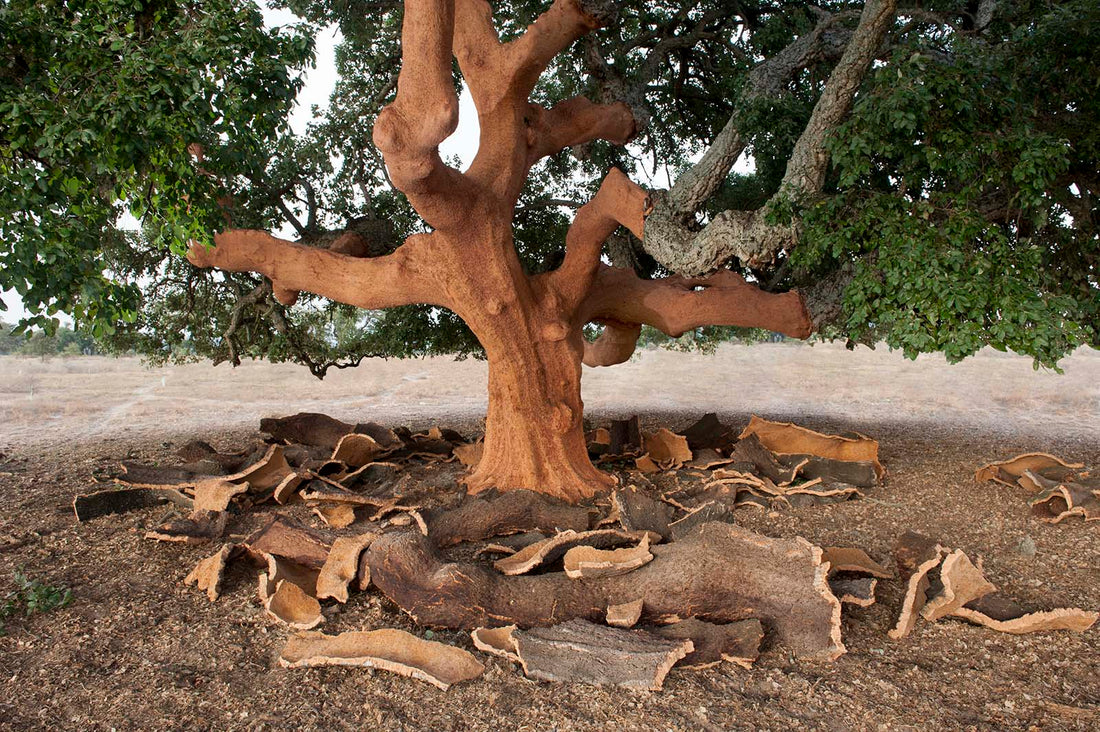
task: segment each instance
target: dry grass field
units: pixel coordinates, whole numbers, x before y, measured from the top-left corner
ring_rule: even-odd
[[[703,671],[673,671],[659,694],[530,682],[501,659],[487,659],[485,676],[445,692],[404,678],[357,669],[285,670],[275,663],[287,632],[262,616],[249,574],[231,573],[226,594],[215,604],[181,582],[193,564],[212,550],[154,544],[142,535],[165,517],[162,507],[76,524],[69,504],[122,458],[168,461],[177,446],[197,436],[224,450],[254,443],[260,417],[318,410],[351,422],[452,426],[473,437],[485,408],[485,364],[444,359],[370,362],[317,383],[301,368],[250,363],[236,369],[198,364],[149,370],[134,359],[0,359],[0,599],[10,590],[15,571],[73,590],[73,602],[62,610],[9,620],[0,642],[0,729],[704,730],[748,729],[897,730],[1100,730],[1100,631],[1010,636],[951,620],[921,624],[901,642],[887,639],[901,600],[900,582],[883,583],[877,605],[845,612],[844,639],[849,652],[831,664],[807,663],[768,647],[750,672],[730,664]],[[887,561],[897,535],[913,528],[984,559],[987,576],[1007,593],[1035,606],[1100,608],[1100,526],[1072,520],[1054,526],[1031,518],[1021,492],[972,479],[977,465],[1027,451],[1047,451],[1100,467],[1100,353],[1084,350],[1064,361],[1065,375],[1033,370],[1029,360],[989,351],[952,367],[935,355],[908,362],[898,353],[823,345],[725,346],[714,356],[648,350],[622,366],[585,372],[586,417],[594,424],[637,412],[645,425],[681,428],[709,410],[739,428],[754,413],[832,431],[856,430],[880,439],[889,480],[866,499],[824,506],[737,512],[739,523],[769,536],[802,536],[819,545],[856,545]],[[326,620],[326,632],[393,626],[424,633],[383,597],[365,592]],[[435,632],[435,639],[471,648],[465,633]],[[425,479],[455,481],[457,465]],[[229,528],[237,536],[253,528],[245,522]]]

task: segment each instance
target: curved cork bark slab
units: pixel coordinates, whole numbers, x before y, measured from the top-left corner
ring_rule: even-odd
[[[527,677],[543,681],[583,683],[598,685],[612,685],[654,691],[661,689],[665,677],[674,664],[694,649],[691,640],[669,639],[641,630],[628,630],[597,625],[583,620],[575,619],[553,627],[514,631],[513,635],[520,661]]]
[[[269,434],[274,440],[333,449],[343,436],[354,431],[354,426],[323,414],[315,413],[299,413],[291,416],[279,418],[263,418],[260,422],[260,431]]]
[[[319,517],[328,526],[332,528],[339,529],[346,528],[354,523],[356,519],[355,510],[355,506],[347,503],[318,504],[312,508],[313,513]]]
[[[708,470],[735,462],[734,458],[725,457],[713,449],[707,448],[703,448],[698,450],[694,451],[694,457],[687,465],[691,468],[701,470]]]
[[[221,538],[224,533],[228,520],[228,514],[223,511],[210,511],[194,510],[188,517],[175,519],[156,529],[146,532],[145,537],[162,541],[195,545],[208,543]]]
[[[266,612],[275,619],[293,628],[301,630],[309,630],[322,623],[324,619],[318,600],[309,595],[298,585],[288,580],[280,580],[275,585],[275,590],[264,602]]]
[[[615,529],[599,529],[590,531],[578,532],[568,530],[523,548],[515,553],[494,562],[494,567],[505,575],[518,575],[527,573],[543,564],[552,562],[563,556],[574,547],[586,546],[594,548],[600,548],[633,542],[648,534],[622,531]]]
[[[478,628],[470,632],[475,647],[486,653],[500,657],[516,663],[520,662],[516,647],[516,643],[513,635],[517,628],[514,624],[497,628]]]
[[[112,489],[76,496],[73,501],[73,511],[78,522],[84,522],[101,516],[128,512],[161,505],[170,502],[187,509],[194,508],[192,499],[176,489],[163,487],[134,487],[121,489]]]
[[[765,478],[778,486],[786,486],[792,483],[798,475],[801,464],[797,464],[791,467],[787,467],[780,463],[773,451],[763,445],[754,433],[740,438],[731,451],[730,456],[735,463],[742,463],[753,466],[754,473]]]
[[[643,440],[644,449],[648,453],[649,457],[664,469],[678,468],[683,464],[692,460],[693,455],[686,438],[665,428],[661,428],[654,432],[645,434]]]
[[[668,505],[652,498],[641,492],[635,487],[628,487],[612,492],[612,512],[626,531],[646,531],[655,533],[663,539],[668,539],[670,535],[669,525],[672,513]]]
[[[643,621],[666,623],[689,615],[720,624],[755,617],[796,655],[831,660],[844,653],[840,625],[841,604],[829,589],[820,549],[801,539],[771,539],[730,524],[707,523],[681,540],[651,548],[655,560],[628,574],[579,582],[558,573],[509,577],[479,563],[445,561],[427,538],[412,530],[381,535],[364,553],[374,583],[385,595],[418,622],[429,626],[467,629],[513,622],[521,627],[548,626],[576,617],[602,623],[608,607],[627,597],[644,600]]]
[[[860,607],[868,607],[876,603],[875,590],[878,580],[872,577],[830,577],[829,584],[833,594],[837,596],[842,604],[851,604]]]
[[[316,581],[316,595],[318,599],[334,599],[342,604],[348,601],[348,586],[357,575],[360,556],[376,537],[376,533],[370,532],[358,536],[337,538],[334,542],[325,563],[322,567]]]
[[[837,572],[855,572],[889,580],[895,576],[893,572],[874,560],[862,549],[851,547],[824,547],[823,552],[823,560],[830,563],[830,573]]]
[[[1051,523],[1057,523],[1074,516],[1081,516],[1086,522],[1100,520],[1100,479],[1079,479],[1086,482],[1067,482],[1044,490],[1029,501],[1032,514],[1044,521]]]
[[[885,469],[878,460],[878,442],[865,436],[851,437],[823,434],[791,423],[775,422],[752,415],[749,424],[740,435],[740,440],[755,434],[764,447],[775,453],[793,455],[814,455],[824,458],[843,461],[868,462],[872,464],[880,481],[885,475]]]
[[[779,463],[790,468],[797,468],[798,476],[807,480],[819,479],[828,483],[841,483],[863,488],[872,488],[880,483],[880,477],[875,463],[866,461],[844,461],[825,458],[814,455],[798,454],[782,454],[777,456]]]
[[[250,491],[248,482],[235,483],[222,479],[215,479],[196,484],[194,488],[194,510],[221,512],[227,510],[234,497]]]
[[[954,550],[944,559],[940,569],[940,582],[942,586],[939,592],[927,602],[920,612],[926,620],[935,621],[953,613],[969,603],[995,591],[997,587],[986,580],[979,565],[975,565],[962,550]]]
[[[1048,611],[1040,611],[1007,620],[998,620],[965,606],[952,612],[952,616],[1005,633],[1018,634],[1057,630],[1067,630],[1075,632],[1082,632],[1093,626],[1100,617],[1100,613],[1071,608],[1061,608]]]
[[[625,574],[650,562],[654,558],[649,549],[649,538],[647,533],[637,546],[619,549],[603,550],[588,546],[575,546],[565,553],[563,560],[565,574],[572,579],[587,579]]]
[[[553,498],[529,491],[517,490],[494,495],[467,496],[458,507],[444,511],[427,512],[425,518],[432,538],[439,547],[446,547],[466,541],[476,541],[492,537],[531,531],[586,531],[590,522],[589,509],[564,503]]]
[[[895,552],[895,558],[900,574],[906,582],[906,592],[897,623],[888,633],[889,637],[896,640],[903,638],[910,633],[921,610],[927,601],[927,593],[931,585],[929,574],[940,565],[948,550],[929,538],[914,532],[907,532],[899,539]]]
[[[243,543],[247,548],[256,553],[273,554],[318,571],[323,567],[327,559],[333,540],[330,534],[310,527],[282,514],[276,514],[262,527],[247,538]]]
[[[652,632],[664,638],[692,640],[694,650],[678,662],[675,667],[686,669],[709,669],[725,660],[748,669],[757,660],[764,631],[759,620],[753,619],[720,625],[689,618],[671,625],[655,628]]]
[[[990,463],[981,467],[976,471],[975,480],[981,482],[992,480],[1015,488],[1019,477],[1026,471],[1032,471],[1050,480],[1058,481],[1063,480],[1075,471],[1085,466],[1079,463],[1068,463],[1055,456],[1045,453],[1037,452],[1021,454],[1007,460]]]
[[[276,502],[281,505],[290,502],[297,493],[300,486],[304,480],[304,476],[295,472],[287,475],[283,479],[276,487],[273,493],[273,497]]]
[[[624,628],[630,628],[637,624],[641,616],[644,603],[643,599],[638,599],[631,602],[613,605],[609,605],[606,612],[605,622],[610,626]]]
[[[356,631],[330,636],[320,633],[303,633],[292,637],[280,655],[279,664],[288,668],[324,666],[352,666],[381,669],[426,682],[444,690],[455,684],[479,677],[485,668],[470,652],[440,643],[424,640],[396,628],[371,631]]]
[[[237,544],[226,544],[216,553],[200,561],[184,580],[186,587],[195,584],[196,588],[207,593],[208,598],[212,602],[218,600],[225,569],[229,559],[240,550]]]
[[[388,452],[381,445],[368,435],[352,433],[343,436],[336,445],[330,460],[343,463],[354,468],[360,468],[372,462],[378,457]]]
[[[690,449],[694,451],[707,449],[714,450],[724,450],[730,447],[736,439],[732,428],[722,423],[714,412],[706,414],[693,424],[680,433],[686,438]]]

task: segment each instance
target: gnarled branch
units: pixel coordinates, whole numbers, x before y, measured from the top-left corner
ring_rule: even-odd
[[[706,325],[722,325],[763,328],[797,338],[806,338],[812,333],[812,323],[800,294],[795,291],[779,294],[767,293],[748,283],[740,275],[728,270],[721,270],[707,277],[685,278],[676,276],[655,280],[640,279],[633,271],[600,265],[590,293],[581,307],[582,314],[589,320],[611,320],[652,325],[668,335],[678,337],[689,330]]]
[[[785,198],[805,199],[820,192],[828,162],[824,139],[850,111],[853,99],[895,16],[896,0],[868,0],[855,29],[794,149],[778,193],[758,211],[725,211],[700,230],[692,230],[690,218],[698,206],[720,185],[745,146],[734,115],[702,159],[658,203],[648,226],[644,249],[660,263],[673,271],[690,276],[711,271],[730,259],[737,258],[747,265],[758,265],[771,261],[779,251],[794,246],[798,238],[797,226],[769,226],[763,216],[770,206]],[[750,96],[774,90],[795,69],[800,68],[832,44],[825,25],[820,25],[808,37],[795,41],[783,52],[754,70],[750,83]]]
[[[622,323],[615,321],[603,321],[604,331],[593,341],[584,343],[583,364],[591,367],[610,366],[625,362],[631,357],[635,350],[641,331],[641,325],[637,323]]]
[[[470,188],[464,176],[443,163],[438,152],[438,145],[455,131],[458,120],[458,100],[453,87],[451,72],[452,44],[454,33],[454,0],[406,0],[402,31],[402,67],[399,75],[395,100],[378,114],[373,131],[374,143],[382,153],[394,186],[406,194],[415,210],[434,228],[444,228],[458,216],[451,202],[458,191]]]
[[[433,235],[414,235],[392,254],[369,258],[355,257],[300,245],[274,237],[266,232],[253,230],[232,230],[215,235],[215,247],[209,248],[196,242],[189,248],[188,259],[197,267],[211,267],[234,272],[256,272],[271,279],[276,297],[283,303],[292,302],[299,291],[308,291],[336,301],[367,309],[377,309],[417,303],[449,306],[433,272]]]
[[[650,208],[648,195],[617,168],[612,168],[594,197],[579,209],[567,233],[565,258],[561,266],[549,275],[551,287],[560,296],[567,311],[580,302],[589,288],[600,262],[600,252],[605,241],[620,224],[639,237],[644,236],[645,218]]]
[[[540,159],[555,154],[565,148],[601,139],[620,145],[625,144],[635,135],[637,128],[633,114],[629,106],[622,102],[610,104],[596,104],[581,95],[555,105],[548,110],[532,103],[528,120],[528,165],[532,165]]]

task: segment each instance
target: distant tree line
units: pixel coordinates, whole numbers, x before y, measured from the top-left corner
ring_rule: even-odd
[[[63,325],[59,326],[52,335],[38,329],[28,334],[13,333],[14,327],[0,321],[0,355],[17,355],[42,357],[80,355],[99,355],[102,351],[92,336]]]

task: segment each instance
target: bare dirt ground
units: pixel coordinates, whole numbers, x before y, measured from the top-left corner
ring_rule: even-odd
[[[887,639],[901,599],[900,582],[881,583],[878,604],[845,612],[844,639],[849,652],[831,664],[806,663],[770,646],[750,672],[729,664],[704,671],[674,671],[659,694],[530,682],[503,660],[486,658],[486,675],[445,692],[407,679],[358,669],[285,670],[275,663],[287,632],[264,618],[255,598],[255,577],[243,569],[230,573],[227,593],[215,604],[181,582],[192,566],[212,549],[157,545],[141,537],[165,517],[163,507],[76,524],[70,502],[120,459],[167,460],[178,445],[197,436],[224,450],[254,443],[259,417],[317,410],[353,422],[451,426],[474,436],[484,410],[485,364],[444,360],[373,362],[318,383],[297,367],[249,364],[235,370],[199,364],[147,371],[135,360],[1,358],[0,363],[0,598],[10,590],[14,570],[74,591],[67,608],[10,622],[0,642],[0,729],[371,729],[398,730],[1040,729],[1100,730],[1100,631],[1009,636],[951,620],[920,624],[904,641]],[[884,350],[849,353],[836,346],[767,345],[724,348],[714,357],[650,350],[616,369],[586,370],[584,396],[591,423],[638,412],[646,425],[682,428],[708,410],[739,428],[755,413],[832,431],[856,430],[879,438],[890,477],[869,498],[841,504],[738,513],[739,523],[769,536],[803,536],[820,545],[857,545],[886,561],[898,534],[913,528],[984,559],[987,576],[1007,593],[1035,606],[1100,608],[1100,527],[1074,520],[1051,526],[1031,518],[1020,491],[972,480],[977,465],[1026,451],[1047,451],[1100,467],[1100,353],[1084,350],[1064,362],[1065,376],[1033,371],[1029,360],[988,352],[954,367],[933,356],[911,362]],[[423,634],[387,600],[370,593],[358,595],[325,622],[326,632],[393,626]],[[452,491],[458,468],[448,466],[420,478]],[[464,633],[436,632],[434,638],[471,648]],[[243,520],[229,532],[243,535],[253,528]]]

